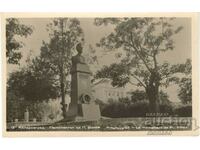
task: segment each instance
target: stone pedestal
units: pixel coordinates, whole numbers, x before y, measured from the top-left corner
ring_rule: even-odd
[[[24,113],[24,120],[25,122],[29,122],[29,111],[27,109]]]
[[[92,104],[79,104],[78,106],[79,114],[79,118],[76,118],[76,120],[82,119],[83,120],[91,121],[95,120],[99,120],[101,116],[100,113],[99,105],[98,105],[94,103]]]
[[[91,81],[90,77],[91,73],[87,64],[79,63],[74,63],[76,64],[72,64],[72,68],[71,73],[72,77],[71,88],[71,102],[69,105],[69,109],[67,113],[68,119],[71,120],[81,120],[86,121],[99,120],[101,116],[100,113],[99,105],[95,104],[93,96],[92,97]]]

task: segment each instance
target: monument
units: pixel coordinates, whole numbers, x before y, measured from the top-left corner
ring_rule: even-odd
[[[24,120],[25,122],[29,122],[29,111],[27,107],[24,113]]]
[[[71,84],[71,102],[69,105],[69,109],[67,113],[67,117],[69,120],[82,121],[92,121],[99,120],[101,116],[100,114],[100,110],[99,106],[95,103],[93,95],[92,96],[91,82],[90,75],[91,77],[91,72],[88,65],[86,64],[85,59],[81,54],[82,54],[82,46],[79,42],[79,44],[77,44],[76,49],[78,53],[77,55],[72,57],[72,61],[71,78],[72,79]]]

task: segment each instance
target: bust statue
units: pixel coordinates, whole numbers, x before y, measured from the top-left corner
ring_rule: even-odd
[[[78,45],[77,43],[76,49],[78,53],[77,55],[72,57],[72,65],[75,65],[79,63],[82,64],[87,64],[85,62],[85,58],[80,54],[82,54],[82,50],[83,48],[80,42]]]

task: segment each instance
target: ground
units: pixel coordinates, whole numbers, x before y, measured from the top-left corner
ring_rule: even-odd
[[[167,117],[155,118],[149,117],[147,118],[114,118],[102,119],[98,121],[86,121],[66,122],[44,123],[8,123],[7,126],[7,130],[10,131],[135,131],[156,130],[191,130],[192,124],[192,119],[189,117]]]

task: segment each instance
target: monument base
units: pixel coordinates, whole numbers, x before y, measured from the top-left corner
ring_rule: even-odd
[[[96,103],[93,103],[89,104],[78,104],[78,116],[74,119],[78,121],[78,120],[89,121],[95,121],[100,120],[101,117],[99,105],[95,104]]]
[[[77,107],[78,105],[77,109],[78,109],[77,115],[73,116],[75,115],[72,115],[68,114],[69,116],[63,120],[68,121],[96,121],[100,120],[101,117],[99,105],[94,103],[89,103],[91,104],[78,104]]]

